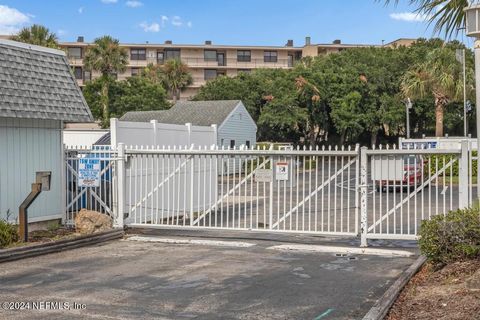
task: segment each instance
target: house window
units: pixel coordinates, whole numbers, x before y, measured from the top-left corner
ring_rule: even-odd
[[[277,52],[275,51],[264,51],[264,62],[277,62]]]
[[[91,72],[86,70],[85,69],[83,76],[84,81],[90,81],[92,78]]]
[[[204,72],[204,79],[207,80],[211,80],[216,78],[217,76],[217,70],[213,69],[205,69]]]
[[[140,68],[131,68],[131,76],[136,76],[140,74]]]
[[[217,61],[217,51],[215,50],[204,50],[204,60],[207,61]]]
[[[70,47],[67,49],[67,53],[68,57],[73,58],[77,58],[81,59],[82,57],[82,48],[80,47]]]
[[[235,148],[235,140],[230,140],[230,148],[233,148],[231,149]]]
[[[223,146],[224,144],[224,140],[222,137],[220,145]]]
[[[237,50],[237,61],[242,62],[250,62],[251,60],[251,51],[249,50]]]
[[[158,53],[157,51],[157,63],[159,64],[163,64],[164,62],[164,52],[159,51]]]
[[[294,60],[293,55],[290,55],[289,53],[288,58],[288,67],[293,67]]]
[[[144,48],[139,48],[135,49],[131,49],[130,52],[130,59],[133,60],[146,60],[146,49]]]
[[[74,74],[76,79],[79,80],[83,80],[83,71],[81,67],[74,67]]]
[[[181,53],[180,49],[166,49],[165,52],[165,60],[174,59],[180,59],[180,53]]]
[[[246,147],[249,148],[250,148],[250,142],[248,139],[246,142]]]

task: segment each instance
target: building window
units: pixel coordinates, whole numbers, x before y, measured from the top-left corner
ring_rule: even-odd
[[[277,52],[275,51],[264,51],[264,62],[277,62]]]
[[[139,48],[135,49],[131,49],[130,52],[130,59],[133,60],[146,60],[146,49],[144,48]]]
[[[74,74],[76,79],[79,80],[83,80],[83,72],[82,67],[74,67]]]
[[[246,147],[249,148],[250,148],[250,142],[248,139],[246,142]]]
[[[159,64],[163,64],[164,62],[164,52],[159,51],[158,53],[157,51],[157,63]]]
[[[207,80],[211,80],[216,78],[217,76],[217,70],[213,69],[205,69],[204,72],[204,79]]]
[[[217,61],[217,51],[215,50],[204,50],[204,60],[207,61]]]
[[[80,47],[70,47],[67,49],[67,53],[68,57],[72,58],[76,58],[81,59],[82,57],[82,48]]]
[[[140,68],[131,68],[131,76],[136,76],[140,74]]]
[[[181,53],[180,49],[166,49],[165,52],[165,56],[164,54],[165,60],[174,59],[180,59],[180,53]]]
[[[92,78],[91,72],[86,70],[85,69],[83,76],[84,81],[90,81]]]
[[[251,60],[251,51],[249,50],[237,50],[237,61],[242,62],[250,62]]]
[[[233,148],[231,149],[235,148],[235,140],[230,140],[230,148]]]
[[[290,55],[289,53],[288,58],[288,67],[293,67],[294,60],[293,55]]]

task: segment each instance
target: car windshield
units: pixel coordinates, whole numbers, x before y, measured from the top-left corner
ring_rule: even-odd
[[[403,160],[405,165],[413,165],[419,162],[418,161],[418,160],[416,156],[412,155],[406,155],[408,156],[404,156]]]

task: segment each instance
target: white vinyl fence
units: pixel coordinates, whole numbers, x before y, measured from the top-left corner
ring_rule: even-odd
[[[361,245],[367,245],[367,239],[416,239],[423,220],[471,205],[476,196],[476,189],[472,177],[477,161],[465,140],[459,149],[406,149],[384,148],[375,149],[359,148],[318,148],[283,150],[249,148],[235,149],[220,149],[216,146],[150,147],[128,147],[121,143],[108,154],[84,150],[67,158],[67,168],[75,178],[75,162],[82,157],[105,156],[106,162],[102,168],[105,179],[103,186],[89,190],[78,188],[70,181],[69,212],[72,216],[83,206],[99,205],[102,212],[113,215],[117,226],[127,225],[134,227],[238,230],[354,236],[361,235]]]

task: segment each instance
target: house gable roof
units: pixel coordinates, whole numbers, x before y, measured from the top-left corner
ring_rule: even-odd
[[[59,50],[52,49],[8,40],[0,39],[0,117],[24,118],[58,120],[69,122],[89,122],[93,121],[92,115],[76,81],[74,78],[64,52]]]
[[[134,112],[128,112],[120,119],[121,121],[144,122],[148,122],[151,120],[156,120],[160,123],[179,124],[191,123],[192,125],[199,126],[209,126],[213,124],[220,126],[228,117],[231,113],[241,102],[240,100],[218,100],[214,101],[183,101],[177,102],[170,110]]]

